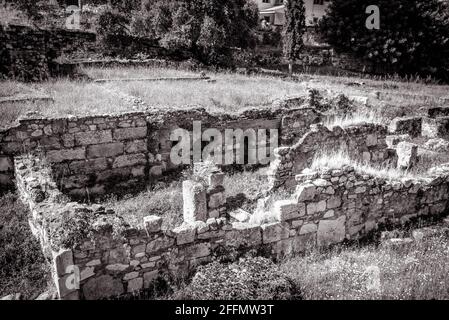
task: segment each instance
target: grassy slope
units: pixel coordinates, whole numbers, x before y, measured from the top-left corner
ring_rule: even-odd
[[[39,294],[47,290],[48,285],[50,278],[50,269],[45,259],[42,254],[40,246],[37,240],[32,235],[28,225],[27,218],[28,213],[25,207],[17,200],[15,195],[8,194],[0,198],[0,210],[1,208],[0,220],[0,296],[15,293],[20,293],[27,299],[34,298]]]
[[[235,113],[251,107],[269,108],[273,100],[289,95],[306,95],[309,89],[318,89],[324,96],[333,97],[339,94],[369,97],[369,104],[382,114],[388,117],[425,113],[424,108],[444,104],[438,99],[447,95],[449,86],[428,85],[412,82],[379,81],[359,78],[302,75],[297,83],[267,76],[247,76],[229,73],[208,73],[217,82],[211,83],[203,81],[187,82],[172,82],[168,81],[152,82],[134,82],[95,84],[89,82],[71,81],[63,79],[33,85],[33,88],[54,98],[55,103],[0,104],[0,112],[4,115],[0,121],[0,125],[6,126],[28,111],[37,111],[46,116],[87,115],[144,110],[144,107],[133,107],[133,98],[140,98],[149,106],[164,109],[201,105],[210,111]],[[150,68],[139,68],[90,68],[85,70],[92,78],[126,78],[198,76],[198,73],[172,69]],[[18,83],[3,80],[0,84],[0,95],[8,95],[26,91],[25,85],[21,84],[19,92],[15,89]],[[381,92],[381,100],[376,99],[374,92]]]
[[[449,299],[449,257],[448,238],[447,234],[442,233],[438,236],[413,243],[410,247],[396,248],[382,246],[378,247],[373,245],[361,247],[338,247],[325,253],[313,252],[303,257],[298,257],[284,262],[281,268],[301,286],[301,291],[304,299],[321,300],[326,299],[339,300],[394,299]]]

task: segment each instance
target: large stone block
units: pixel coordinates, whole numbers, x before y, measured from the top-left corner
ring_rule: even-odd
[[[260,226],[246,223],[232,223],[232,230],[226,232],[225,237],[225,241],[226,245],[238,248],[238,247],[242,246],[249,247],[259,246],[262,242],[262,234],[261,230],[262,230]]]
[[[134,140],[139,139],[146,138],[147,134],[147,127],[136,127],[134,128],[129,128],[115,129],[114,132],[114,139],[117,140]]]
[[[104,298],[114,297],[124,293],[123,283],[118,279],[114,279],[111,275],[102,275],[101,276],[94,278],[89,279],[82,289],[84,296],[85,300],[98,300]]]
[[[82,160],[86,158],[86,151],[84,147],[80,148],[70,149],[54,150],[48,151],[46,155],[47,158],[50,163],[58,163],[66,161],[78,160]]]
[[[193,223],[198,220],[206,222],[208,218],[207,207],[207,201],[206,188],[200,183],[188,180],[183,182],[183,213],[184,221],[189,223]]]
[[[184,224],[174,229],[173,230],[173,234],[174,233],[176,237],[176,241],[177,245],[182,245],[194,242],[195,241],[196,231],[195,225],[188,224],[184,223]]]
[[[297,187],[295,194],[296,199],[298,202],[311,201],[313,200],[317,193],[315,184],[302,184]]]
[[[295,219],[305,215],[305,205],[300,203],[299,205],[296,200],[279,200],[274,203],[274,207],[273,210],[275,215],[279,221],[286,221]]]
[[[261,226],[262,232],[262,239],[264,244],[266,244],[279,241],[282,239],[282,227],[280,223],[274,223],[272,224],[265,224]]]
[[[417,165],[418,159],[418,146],[415,144],[406,142],[403,142],[399,143],[396,150],[397,150],[398,160],[398,167],[402,169],[407,170],[412,168]]]
[[[141,140],[130,141],[126,142],[125,148],[125,152],[129,154],[132,153],[143,153],[147,152],[147,140],[145,139]]]
[[[105,158],[99,158],[101,159],[82,160],[78,161],[74,161],[69,164],[69,167],[72,172],[79,174],[87,174],[94,173],[105,170],[108,168],[108,164]]]
[[[87,147],[87,158],[93,158],[114,157],[120,155],[124,153],[124,148],[123,143],[106,143],[108,144],[92,145]]]
[[[105,130],[103,131],[94,131],[80,132],[75,134],[75,141],[76,145],[81,146],[91,145],[96,144],[100,144],[112,142],[112,132],[109,130]]]
[[[319,246],[326,246],[342,242],[346,236],[346,227],[345,229],[346,216],[342,216],[335,220],[321,220],[318,227],[317,240]]]
[[[408,134],[412,137],[416,137],[421,135],[422,129],[422,117],[405,117],[401,118],[396,118],[391,122],[389,127],[389,131],[394,134]]]

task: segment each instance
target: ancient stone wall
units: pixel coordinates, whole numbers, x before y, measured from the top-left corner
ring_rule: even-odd
[[[203,176],[202,182],[188,181],[184,183],[184,225],[171,230],[162,228],[161,217],[149,216],[145,218],[140,228],[132,229],[126,226],[114,212],[99,206],[89,206],[66,202],[62,200],[48,170],[42,170],[40,160],[28,157],[22,157],[15,160],[18,189],[22,198],[32,209],[31,223],[35,234],[39,237],[46,253],[50,255],[53,262],[55,282],[61,299],[96,299],[119,295],[151,287],[156,279],[168,275],[183,277],[200,265],[233,251],[261,250],[273,258],[288,257],[304,251],[308,246],[327,246],[349,240],[358,239],[377,229],[379,224],[405,222],[412,218],[447,213],[449,201],[449,167],[442,167],[425,179],[392,181],[358,172],[348,166],[332,170],[324,169],[319,172],[301,174],[296,177],[298,183],[291,199],[276,201],[270,211],[274,217],[274,222],[261,225],[230,220],[226,214],[221,172],[213,171]],[[58,220],[69,222],[65,225],[53,223]],[[77,286],[73,286],[74,275],[78,279]]]
[[[14,25],[0,26],[0,76],[15,79],[21,81],[39,81],[44,80],[53,75],[57,65],[56,59],[62,55],[84,48],[88,49],[90,44],[94,42],[96,38],[95,34],[83,32],[60,29],[48,30],[35,29],[27,26]]]
[[[275,188],[282,186],[289,188],[296,186],[295,176],[310,166],[313,161],[315,155],[324,150],[327,152],[337,151],[341,149],[346,150],[351,158],[362,161],[381,164],[387,161],[395,161],[395,151],[388,148],[386,143],[387,129],[385,126],[373,124],[366,124],[350,126],[345,128],[335,127],[331,130],[320,124],[310,126],[311,130],[302,137],[297,143],[292,146],[279,148],[275,153],[275,160],[271,162],[269,173],[270,185]]]
[[[271,110],[251,110],[235,116],[227,115],[212,115],[202,109],[171,111],[156,111],[86,117],[75,117],[55,119],[22,119],[16,127],[0,132],[0,186],[7,190],[13,183],[13,173],[12,160],[14,156],[33,150],[40,149],[54,169],[55,179],[62,190],[76,199],[116,192],[124,193],[129,189],[134,190],[160,178],[164,175],[180,167],[171,162],[170,153],[175,142],[170,139],[171,132],[180,127],[192,133],[194,121],[200,121],[202,132],[210,128],[215,128],[222,132],[226,129],[255,129],[279,129],[279,145],[294,141],[303,135],[311,124],[321,121],[321,114],[313,109],[283,109],[279,108]]]

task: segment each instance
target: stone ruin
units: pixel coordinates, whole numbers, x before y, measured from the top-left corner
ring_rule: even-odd
[[[90,149],[120,145],[120,153],[111,155],[106,152],[99,153],[109,165],[125,157],[130,161],[130,172],[138,166],[146,179],[163,161],[163,154],[159,158],[160,164],[148,161],[153,146],[158,144],[163,149],[170,122],[164,121],[157,127],[154,115],[138,114],[65,120],[27,120],[2,134],[2,145],[11,149],[20,138],[32,143],[47,142],[48,149],[37,155],[20,152],[10,153],[3,162],[15,176],[15,184],[22,200],[30,207],[31,214],[29,222],[34,235],[39,239],[44,253],[52,262],[52,270],[59,297],[64,300],[77,299],[99,299],[131,293],[152,287],[158,279],[169,277],[187,277],[199,266],[234,252],[243,253],[251,251],[278,259],[294,256],[312,247],[324,247],[365,237],[387,223],[404,223],[414,218],[445,215],[449,207],[449,164],[430,170],[426,178],[390,180],[360,172],[350,166],[334,169],[322,168],[316,172],[306,171],[318,150],[345,147],[353,158],[373,163],[386,163],[401,166],[409,154],[414,154],[415,148],[409,148],[405,156],[401,150],[401,142],[391,144],[403,134],[411,134],[420,128],[418,119],[396,119],[389,128],[380,125],[364,124],[329,129],[315,123],[318,114],[308,109],[276,113],[246,114],[245,119],[219,118],[192,111],[185,113],[190,117],[181,117],[177,114],[166,114],[164,119],[188,119],[200,116],[212,123],[219,123],[223,125],[249,123],[257,119],[259,124],[279,126],[281,133],[280,138],[294,142],[289,146],[282,144],[276,151],[276,158],[271,164],[268,176],[271,191],[285,186],[290,195],[284,199],[270,202],[270,196],[260,200],[256,212],[232,211],[223,186],[224,174],[217,167],[196,163],[192,180],[183,181],[183,224],[173,229],[163,227],[161,217],[149,214],[138,227],[131,227],[114,211],[97,204],[85,204],[73,201],[69,191],[57,182],[59,166],[77,161],[80,167],[88,168]],[[269,219],[257,221],[251,217],[265,214]],[[143,154],[141,162],[132,160],[137,156],[134,152]],[[118,169],[112,165],[103,172]],[[306,123],[309,131],[298,125]],[[130,176],[122,176],[122,184]],[[141,149],[132,147],[141,144]]]

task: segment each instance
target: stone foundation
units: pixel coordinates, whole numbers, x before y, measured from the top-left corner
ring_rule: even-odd
[[[203,109],[183,110],[166,112],[158,111],[127,113],[129,114],[53,119],[21,119],[18,126],[0,132],[0,186],[6,189],[13,185],[13,170],[12,163],[13,157],[39,148],[53,167],[56,181],[63,191],[76,199],[99,196],[109,193],[131,191],[160,179],[165,175],[182,167],[171,162],[170,153],[176,142],[171,140],[170,135],[178,128],[187,129],[191,134],[194,121],[200,121],[202,132],[210,128],[215,128],[222,132],[226,129],[254,129],[279,130],[277,145],[287,142],[294,142],[306,132],[311,124],[318,122],[323,118],[320,113],[311,108],[295,109],[292,102],[289,109],[274,108],[270,110],[250,110],[236,116],[226,115],[211,115]],[[269,144],[271,140],[267,135],[267,141],[260,141],[259,144]],[[244,143],[239,140],[233,147]],[[288,99],[284,103],[290,103]]]
[[[240,252],[251,250],[262,251],[276,259],[292,256],[304,251],[311,246],[327,246],[349,240],[359,239],[376,230],[380,224],[406,222],[412,218],[446,213],[449,205],[449,166],[433,170],[433,175],[426,179],[391,181],[357,172],[347,166],[337,170],[324,169],[318,172],[296,175],[296,188],[289,199],[277,201],[269,211],[274,222],[261,225],[230,220],[226,212],[225,190],[221,184],[223,176],[218,170],[209,171],[197,181],[184,182],[184,224],[172,230],[162,228],[162,218],[155,216],[147,216],[139,228],[131,228],[111,210],[97,205],[88,206],[66,201],[51,178],[51,172],[38,157],[27,156],[15,159],[18,190],[21,198],[31,209],[30,223],[34,234],[40,239],[44,252],[53,260],[53,276],[61,299],[83,299],[92,300],[134,292],[151,287],[156,279],[169,275],[182,279],[198,267],[233,250]]]

